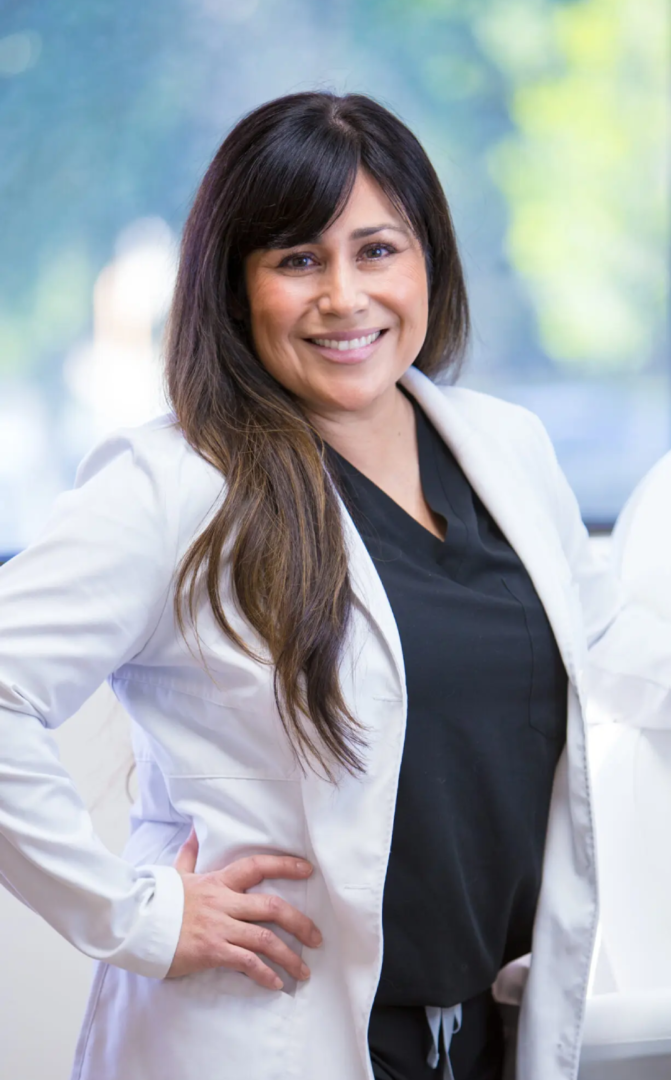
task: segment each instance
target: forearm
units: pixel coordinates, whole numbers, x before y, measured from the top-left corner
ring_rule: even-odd
[[[9,885],[11,891],[85,954],[147,976],[162,977],[170,966],[181,927],[183,896],[181,877],[172,867],[134,867],[109,852],[94,832],[92,821],[72,781],[59,762],[55,741],[38,718],[5,706],[0,709],[0,880]],[[4,701],[12,694],[5,686],[2,695]]]

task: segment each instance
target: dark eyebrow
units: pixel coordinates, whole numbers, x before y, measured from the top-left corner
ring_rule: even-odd
[[[406,228],[388,223],[384,223],[379,225],[361,228],[353,231],[351,235],[351,239],[364,239],[381,231],[390,230],[400,232],[407,235],[408,231]]]
[[[389,223],[384,223],[378,225],[360,228],[353,231],[350,235],[350,239],[356,240],[363,239],[376,234],[382,231],[389,230],[399,232],[407,236],[410,232],[407,228]],[[317,243],[322,242],[323,236],[321,233],[311,238],[308,242]]]
[[[389,223],[384,223],[378,225],[360,228],[353,231],[350,235],[350,239],[357,240],[366,238],[386,230],[396,231],[406,236],[410,235],[410,230],[402,226],[396,225]],[[317,234],[303,241],[298,241],[294,244],[287,246],[291,248],[313,243],[318,244],[322,242],[323,238],[323,234]],[[285,244],[279,243],[270,245],[270,250],[276,249],[280,250],[284,248]]]

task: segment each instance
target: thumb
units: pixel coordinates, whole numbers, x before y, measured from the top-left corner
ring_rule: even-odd
[[[174,867],[181,874],[194,873],[196,865],[199,847],[197,835],[193,826],[188,838],[179,850],[174,863]]]

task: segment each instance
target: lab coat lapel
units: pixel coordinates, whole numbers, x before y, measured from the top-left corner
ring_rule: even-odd
[[[362,608],[383,639],[391,661],[395,668],[400,688],[405,692],[405,670],[401,642],[395,618],[384,587],[370,555],[348,511],[343,503],[341,508],[345,539],[349,556],[349,569],[350,581],[355,600]]]
[[[405,671],[401,643],[396,622],[383,585],[368,550],[343,502],[341,508],[344,531],[349,557],[350,580],[355,599],[382,636],[398,675],[400,685],[405,689]],[[423,385],[417,386],[417,380],[410,381],[413,375],[419,376],[419,382],[432,388],[442,404],[442,395],[425,376],[415,369],[411,369],[412,374],[401,381],[424,408],[424,401],[420,396],[423,392]],[[437,428],[446,439],[456,456],[460,455],[462,443],[472,435],[471,428],[459,421],[448,439],[437,423]],[[427,406],[426,412],[434,419]]]
[[[573,643],[573,622],[570,605],[572,579],[551,522],[544,519],[539,509],[542,493],[536,490],[519,459],[506,453],[506,445],[496,439],[496,433],[474,425],[458,404],[415,368],[411,368],[401,380],[403,385],[415,398],[452,451],[472,486],[526,567],[551,625],[569,677],[575,684],[577,677]]]
[[[302,783],[309,842],[337,919],[349,993],[353,1002],[370,1002],[377,982],[382,949],[381,928],[381,899],[392,835],[395,803],[406,723],[405,671],[399,633],[389,601],[374,564],[344,504],[342,514],[354,600],[383,650],[372,648],[373,660],[362,696],[354,695],[370,732],[373,751],[365,777],[342,776],[335,786],[309,770]],[[474,423],[463,408],[413,368],[401,382],[417,400],[453,452],[469,480],[525,564],[549,618],[570,677],[574,670],[571,642],[571,621],[566,599],[571,579],[550,521],[546,525],[539,510],[539,493],[514,454],[506,455],[504,442]],[[367,1010],[357,1010],[355,1023],[359,1044],[366,1048]],[[361,651],[351,657],[354,667],[361,663]],[[398,687],[385,696],[391,681]],[[391,664],[385,672],[384,653]]]

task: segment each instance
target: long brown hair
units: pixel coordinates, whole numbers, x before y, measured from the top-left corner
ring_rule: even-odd
[[[254,110],[235,126],[217,152],[199,188],[184,230],[178,275],[166,340],[167,386],[177,420],[190,445],[226,477],[226,494],[220,507],[186,553],[178,570],[174,608],[180,629],[185,632],[185,611],[194,623],[200,586],[204,585],[218,626],[247,654],[255,655],[232,627],[221,600],[220,585],[224,563],[230,571],[234,601],[265,644],[274,667],[275,695],[282,722],[300,761],[319,764],[332,779],[338,765],[354,772],[362,770],[363,724],[348,711],[339,683],[338,666],[351,608],[351,592],[338,492],[325,464],[323,442],[302,411],[299,401],[267,372],[253,349],[244,280],[244,259],[254,250],[303,244],[323,232],[344,207],[359,168],[364,168],[406,219],[423,247],[429,284],[428,330],[415,365],[429,376],[458,366],[468,335],[467,297],[451,218],[440,182],[421,144],[399,119],[368,96],[310,92],[281,97]]]

